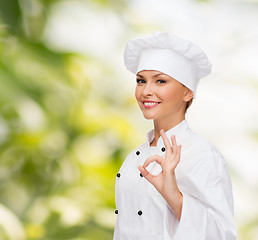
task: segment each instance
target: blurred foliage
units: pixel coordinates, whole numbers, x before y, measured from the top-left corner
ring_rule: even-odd
[[[0,0],[0,80],[1,84],[0,93],[0,239],[4,240],[11,239],[112,239],[115,216],[114,186],[115,176],[126,154],[132,145],[130,137],[131,125],[125,118],[121,110],[121,102],[116,102],[106,94],[99,95],[92,79],[101,81],[101,76],[91,72],[91,68],[86,66],[93,66],[112,80],[113,74],[107,65],[93,58],[70,53],[59,53],[47,48],[42,40],[42,36],[46,24],[48,12],[52,5],[58,1],[14,0]],[[102,7],[110,7],[115,1],[92,1]],[[120,7],[124,6],[124,1],[116,1],[121,3]]]

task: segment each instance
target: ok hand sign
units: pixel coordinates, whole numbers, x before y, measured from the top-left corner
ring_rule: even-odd
[[[179,162],[180,161],[181,147],[177,145],[176,140],[173,134],[171,138],[172,146],[171,146],[169,141],[163,129],[160,131],[166,150],[165,159],[160,156],[156,155],[147,158],[143,165],[138,167],[143,176],[158,190],[163,197],[173,209],[178,219],[180,220],[182,205],[183,198],[181,193],[178,188],[176,181],[175,174],[175,169]],[[146,168],[150,163],[156,161],[161,166],[162,170],[157,176],[152,175]]]

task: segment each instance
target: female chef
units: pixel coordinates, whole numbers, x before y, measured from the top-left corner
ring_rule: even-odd
[[[139,106],[145,118],[153,120],[154,129],[147,133],[147,141],[128,155],[121,167],[116,178],[116,208],[117,220],[113,240],[235,240],[237,235],[234,219],[232,189],[230,178],[226,163],[221,154],[212,144],[191,131],[185,118],[186,111],[195,97],[199,80],[209,74],[211,70],[211,65],[205,53],[197,46],[191,42],[166,33],[156,33],[150,36],[128,40],[125,51],[125,64],[128,70],[136,75],[136,85],[135,96]]]

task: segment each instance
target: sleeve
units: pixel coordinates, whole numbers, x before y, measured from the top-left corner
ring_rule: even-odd
[[[188,239],[195,240],[235,240],[237,236],[237,232],[234,217],[234,211],[231,182],[226,164],[220,153],[214,148],[210,151],[204,152],[195,157],[187,169],[183,178],[178,183],[179,188],[183,195],[183,201],[181,217],[180,221],[177,220],[172,210],[168,204],[165,211],[164,226],[164,240],[184,240]]]

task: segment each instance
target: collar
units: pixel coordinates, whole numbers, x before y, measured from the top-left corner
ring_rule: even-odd
[[[167,136],[171,144],[171,136],[174,135],[176,136],[176,140],[180,139],[183,134],[188,130],[189,130],[189,126],[188,125],[187,120],[184,120],[177,125],[166,131],[165,133]],[[147,143],[148,147],[150,147],[150,143],[154,140],[155,137],[154,128],[147,133]],[[160,136],[157,143],[157,147],[162,146],[164,145],[162,137]]]

